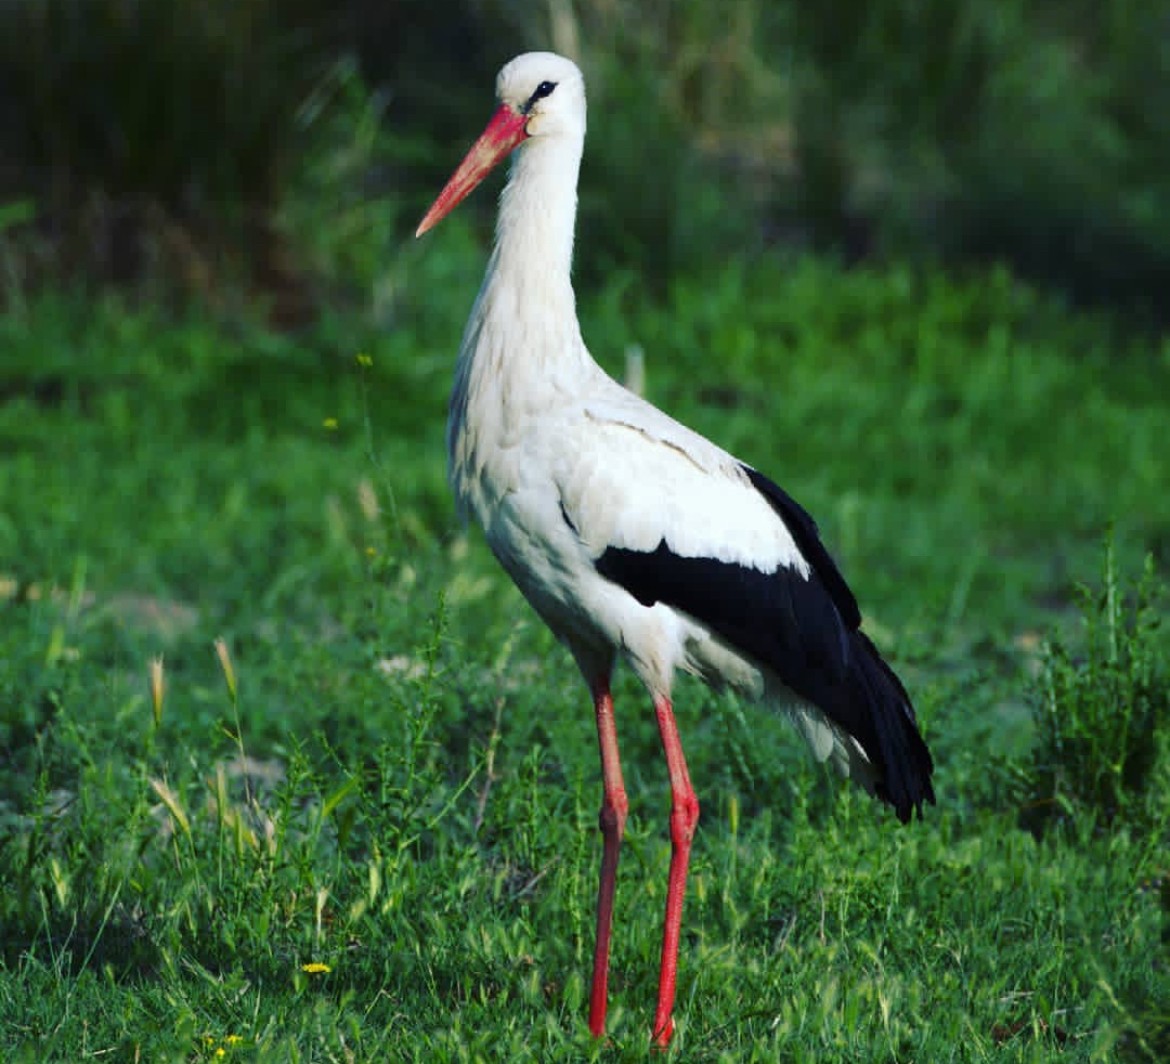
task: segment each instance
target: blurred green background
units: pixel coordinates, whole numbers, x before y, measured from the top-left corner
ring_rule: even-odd
[[[796,2],[792,0],[461,0],[9,0],[0,10],[0,248],[6,297],[65,277],[80,283],[145,285],[225,301],[268,299],[278,321],[301,323],[339,293],[384,307],[386,276],[414,221],[488,111],[494,72],[508,57],[534,47],[565,51],[584,66],[591,95],[591,133],[583,176],[578,282],[592,287],[619,270],[659,288],[679,272],[701,272],[726,255],[779,247],[830,251],[850,262],[894,257],[957,263],[996,260],[1077,300],[1165,318],[1170,264],[1170,13],[1160,0],[916,0]],[[484,195],[474,205],[486,227],[492,199]]]

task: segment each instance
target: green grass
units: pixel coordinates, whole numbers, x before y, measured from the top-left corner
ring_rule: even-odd
[[[569,661],[496,569],[477,534],[456,528],[444,481],[443,417],[455,345],[482,265],[456,224],[426,252],[403,253],[392,327],[377,331],[343,319],[292,338],[65,297],[43,298],[0,323],[0,560],[0,1052],[14,1060],[621,1060],[647,1057],[668,855],[666,782],[647,698],[624,674],[616,691],[632,818],[619,881],[609,1041],[595,1045],[584,1027],[597,861],[597,756],[587,696]],[[684,682],[677,695],[680,726],[703,809],[685,921],[675,1054],[681,1060],[1000,1061],[1159,1059],[1167,1028],[1166,773],[1151,773],[1146,816],[1102,821],[1074,805],[1061,829],[1036,836],[1021,828],[1022,778],[1032,770],[1042,641],[1056,635],[1073,670],[1080,638],[1077,583],[1099,584],[1104,530],[1115,526],[1119,580],[1128,587],[1144,554],[1170,554],[1170,348],[1054,306],[996,273],[968,279],[766,262],[730,264],[652,304],[618,281],[581,301],[587,339],[615,373],[627,344],[645,348],[649,396],[780,480],[814,512],[861,599],[869,627],[909,681],[938,763],[939,807],[909,829],[814,768],[778,718]],[[156,655],[164,660],[165,696],[154,706],[147,676]],[[212,645],[221,636],[230,650],[232,686]]]

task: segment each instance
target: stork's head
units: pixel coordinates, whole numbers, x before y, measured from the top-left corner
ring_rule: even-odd
[[[496,89],[499,106],[482,134],[472,147],[418,226],[415,237],[421,236],[455,208],[487,175],[495,166],[518,146],[531,139],[573,138],[579,140],[584,137],[586,116],[584,80],[578,67],[571,61],[554,53],[534,52],[518,56],[503,67],[497,76]]]

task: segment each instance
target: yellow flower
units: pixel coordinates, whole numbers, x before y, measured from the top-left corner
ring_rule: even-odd
[[[327,974],[331,972],[331,967],[327,964],[319,962],[309,962],[301,966],[303,972],[310,974]]]
[[[360,353],[356,355],[356,360],[359,366],[364,368],[368,368],[372,366],[372,360],[371,356],[365,353]]]
[[[336,431],[338,428],[338,418],[330,416],[325,418],[322,423],[324,428],[329,431]]]

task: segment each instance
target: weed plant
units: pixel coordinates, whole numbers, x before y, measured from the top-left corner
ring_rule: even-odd
[[[1044,653],[1035,713],[1037,741],[1029,774],[1032,792],[1028,820],[1037,828],[1054,818],[1111,829],[1123,825],[1146,831],[1157,825],[1167,828],[1166,783],[1170,775],[1167,741],[1170,731],[1170,662],[1161,625],[1164,591],[1148,555],[1140,582],[1129,594],[1119,571],[1112,535],[1106,542],[1101,588],[1095,592],[1082,587],[1083,647],[1079,653],[1062,640],[1052,641]]]

